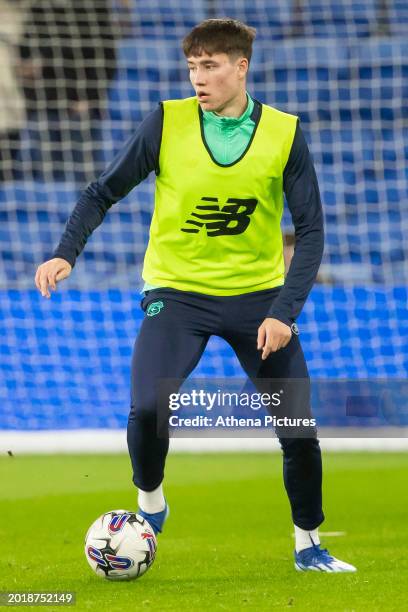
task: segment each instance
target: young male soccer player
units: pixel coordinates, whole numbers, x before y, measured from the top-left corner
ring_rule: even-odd
[[[91,232],[101,223],[108,209],[155,169],[156,177],[155,207],[143,269],[144,289],[143,308],[146,314],[136,341],[132,360],[131,407],[128,424],[128,443],[133,469],[133,481],[139,490],[139,511],[159,533],[169,512],[162,486],[169,439],[157,436],[157,384],[162,378],[185,379],[198,363],[211,334],[222,336],[233,348],[250,379],[309,379],[295,321],[315,280],[323,252],[323,221],[318,185],[310,155],[297,118],[254,100],[245,89],[255,30],[236,20],[212,19],[195,26],[182,43],[196,97],[165,101],[143,121],[133,136],[97,181],[90,184],[80,197],[52,259],[39,266],[35,281],[43,296],[50,297],[49,290],[70,273]],[[349,572],[356,568],[336,559],[320,546],[318,527],[324,520],[321,490],[322,473],[320,445],[315,435],[307,437],[285,437],[277,432],[283,452],[284,481],[290,502],[295,531],[295,568],[302,571]],[[280,223],[284,190],[295,226],[296,250],[285,280]]]

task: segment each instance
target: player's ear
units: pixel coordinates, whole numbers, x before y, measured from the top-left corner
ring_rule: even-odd
[[[249,65],[248,59],[244,57],[241,57],[237,59],[237,64],[238,76],[243,79],[246,75],[248,71]]]

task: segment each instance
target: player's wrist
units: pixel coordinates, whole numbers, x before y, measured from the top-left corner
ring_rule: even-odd
[[[65,253],[64,251],[59,251],[58,249],[53,253],[52,258],[57,258],[62,259],[69,263],[72,269],[75,266],[76,258],[70,254]]]
[[[284,315],[280,315],[279,313],[275,313],[271,312],[270,314],[269,312],[266,318],[269,318],[277,320],[283,323],[289,327],[291,327],[294,322],[294,319],[292,319]]]

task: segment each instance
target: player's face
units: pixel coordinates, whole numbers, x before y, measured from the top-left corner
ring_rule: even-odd
[[[212,111],[222,114],[223,110],[231,106],[245,91],[245,81],[248,68],[248,60],[242,57],[234,59],[229,57],[226,53],[218,53],[210,55],[205,53],[199,56],[192,56],[187,58],[190,80],[197,96],[198,101],[203,111]]]

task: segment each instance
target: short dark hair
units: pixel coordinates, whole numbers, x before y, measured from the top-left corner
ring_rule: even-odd
[[[184,53],[186,57],[197,56],[207,53],[210,55],[217,53],[226,53],[229,57],[233,56],[237,57],[241,55],[250,61],[252,53],[252,44],[256,36],[256,29],[245,24],[237,20],[226,18],[220,19],[208,19],[195,26],[191,31],[183,40],[182,44]]]

